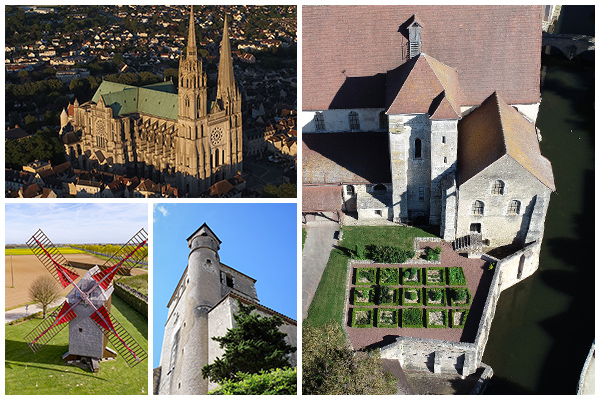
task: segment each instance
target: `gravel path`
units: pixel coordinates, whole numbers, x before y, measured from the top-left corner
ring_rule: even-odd
[[[477,331],[489,289],[493,273],[484,268],[486,262],[480,259],[469,259],[453,251],[450,243],[442,242],[421,242],[419,248],[440,246],[443,250],[441,256],[441,263],[432,266],[452,267],[459,266],[463,267],[467,285],[471,293],[472,301],[466,326],[462,329],[456,328],[356,328],[349,326],[345,328],[355,349],[368,348],[376,348],[394,342],[398,336],[405,336],[436,339],[452,341],[474,342]],[[383,268],[391,266],[384,264],[366,264],[365,267]],[[422,268],[432,265],[425,262],[421,264],[411,264],[410,267]],[[347,318],[350,320],[352,306],[349,307]],[[434,308],[450,308],[449,306],[439,307]],[[355,287],[351,282],[350,286]]]

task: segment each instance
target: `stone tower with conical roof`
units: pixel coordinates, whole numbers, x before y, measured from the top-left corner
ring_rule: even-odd
[[[258,314],[265,316],[279,315],[285,323],[280,329],[287,334],[289,343],[295,347],[296,341],[296,322],[259,304],[254,279],[237,270],[222,263],[219,256],[221,241],[206,223],[205,223],[186,239],[189,249],[188,264],[167,306],[169,309],[166,323],[159,367],[155,371],[155,394],[163,395],[180,394],[205,394],[216,386],[202,377],[201,370],[203,366],[214,362],[216,357],[221,357],[223,352],[218,343],[211,340],[212,337],[225,335],[227,329],[233,327],[233,315],[237,310],[237,299],[245,303],[256,305]],[[290,359],[294,365],[296,358],[294,353]]]

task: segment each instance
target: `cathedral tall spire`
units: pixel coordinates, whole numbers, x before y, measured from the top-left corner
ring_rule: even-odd
[[[217,98],[223,98],[226,94],[228,88],[233,88],[235,85],[232,57],[229,36],[229,28],[227,16],[226,14],[224,18],[223,38],[221,42],[219,66],[218,69],[218,79]]]
[[[187,55],[188,58],[192,57],[195,58],[197,57],[197,49],[196,42],[195,25],[194,21],[193,4],[190,9],[190,15],[189,32],[188,36]]]

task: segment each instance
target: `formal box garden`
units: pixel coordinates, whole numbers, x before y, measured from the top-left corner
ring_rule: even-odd
[[[354,268],[353,280],[355,285],[350,292],[352,305],[350,326],[360,328],[430,328],[434,329],[453,328],[464,328],[472,300],[472,296],[467,286],[463,267],[450,267],[436,266],[416,267],[407,266],[403,267],[360,267]]]

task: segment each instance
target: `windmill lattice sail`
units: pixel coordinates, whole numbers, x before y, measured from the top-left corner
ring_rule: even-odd
[[[147,358],[147,354],[139,344],[135,340],[111,314],[107,311],[105,307],[101,307],[89,317],[94,321],[103,332],[118,353],[120,354],[130,367],[133,366]]]
[[[142,228],[124,245],[109,259],[99,268],[103,271],[119,263],[122,265],[120,265],[119,274],[124,275],[129,275],[132,268],[141,263],[147,257],[148,251],[146,244],[147,244],[147,232]]]
[[[44,233],[40,228],[26,243],[31,250],[56,280],[65,288],[79,276],[66,259],[57,248]]]
[[[31,332],[25,336],[25,339],[31,349],[35,353],[67,326],[69,321],[76,317],[76,315],[71,306],[65,301],[60,309],[53,312],[35,328]]]

